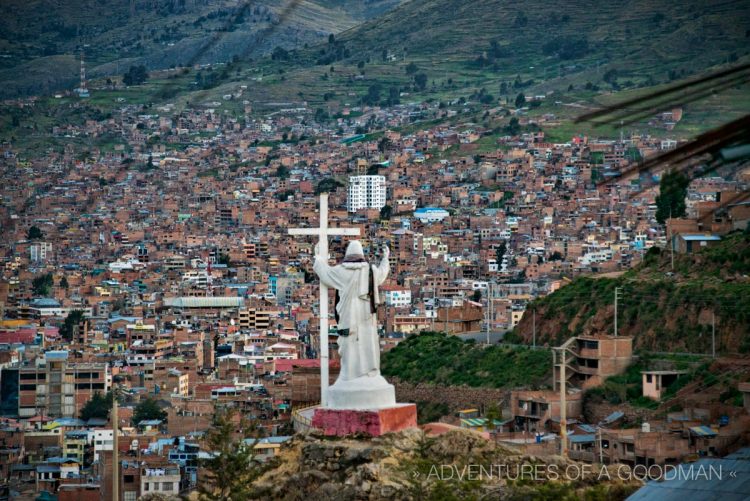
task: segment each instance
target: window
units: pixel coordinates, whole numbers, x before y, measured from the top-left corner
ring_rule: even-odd
[[[650,374],[649,373],[646,377],[646,380],[648,384],[652,383],[652,375]]]
[[[163,482],[162,485],[162,491],[172,491],[173,489],[173,483],[171,482]]]
[[[128,491],[124,492],[124,501],[136,501],[137,497],[136,496],[136,492],[134,491]]]

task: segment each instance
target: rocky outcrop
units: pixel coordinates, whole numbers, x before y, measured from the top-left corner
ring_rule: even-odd
[[[498,499],[532,495],[535,486],[582,499],[590,488],[609,499],[623,499],[640,485],[624,483],[618,480],[600,482],[596,476],[566,480],[552,478],[545,473],[551,468],[563,472],[575,463],[559,456],[530,456],[496,444],[475,433],[464,430],[455,430],[436,437],[428,437],[419,428],[409,430],[372,439],[342,438],[331,439],[312,434],[296,436],[282,451],[271,468],[253,484],[253,498],[261,499],[306,500],[324,499],[337,500],[378,500],[393,499],[416,500],[429,498],[439,493],[441,499],[491,498]],[[536,471],[541,472],[534,481],[529,473],[529,482],[515,482],[520,471]]]

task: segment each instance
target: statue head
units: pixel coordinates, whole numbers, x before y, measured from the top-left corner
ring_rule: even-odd
[[[360,240],[351,240],[348,245],[345,253],[344,262],[365,262],[364,252]]]

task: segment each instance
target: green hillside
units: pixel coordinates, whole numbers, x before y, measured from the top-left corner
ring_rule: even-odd
[[[551,141],[568,141],[575,133],[608,138],[620,134],[619,128],[572,124],[572,119],[590,108],[612,103],[735,62],[750,62],[747,40],[750,29],[745,2],[730,1],[708,8],[693,0],[678,6],[665,0],[591,3],[585,9],[571,0],[559,4],[543,0],[525,2],[434,0],[409,1],[397,6],[398,0],[324,2],[317,0],[298,1],[282,23],[279,19],[287,4],[253,4],[252,14],[237,17],[228,0],[210,3],[135,2],[135,14],[119,3],[104,17],[107,1],[79,2],[85,14],[73,15],[75,2],[54,21],[47,0],[26,3],[10,0],[10,16],[0,19],[0,54],[13,56],[0,59],[0,95],[49,93],[61,87],[71,90],[77,85],[78,63],[75,50],[82,38],[88,41],[87,56],[92,97],[83,101],[73,98],[38,100],[33,109],[0,110],[0,138],[31,149],[55,147],[57,139],[49,136],[53,124],[76,123],[115,112],[123,103],[148,105],[173,104],[173,111],[218,102],[222,113],[241,119],[244,115],[243,100],[251,101],[255,115],[278,110],[279,103],[292,103],[333,118],[344,108],[365,104],[391,105],[426,101],[442,103],[446,111],[458,112],[452,122],[475,122],[495,132],[481,140],[480,151],[490,151],[503,131],[518,94],[532,95],[547,94],[548,98],[526,112],[530,118],[552,113],[559,122],[542,127]],[[686,106],[683,118],[672,131],[647,126],[647,118],[623,131],[687,138],[750,112],[750,96],[746,86],[729,89]],[[194,62],[228,61],[239,55],[239,60],[209,68],[153,71],[145,85],[119,86],[123,72],[132,64],[144,62],[150,69]],[[178,11],[168,15],[159,13],[165,4],[178,6]],[[222,96],[238,92],[243,86],[242,99],[225,101]],[[488,119],[484,112],[499,106],[506,108]],[[212,72],[210,86],[197,81]],[[308,28],[315,30],[314,42],[305,38]],[[53,55],[40,57],[51,43]],[[380,14],[378,18],[358,24],[363,18]],[[257,54],[271,51],[274,56],[258,58]],[[271,21],[255,19],[264,12]],[[99,147],[89,137],[87,147]],[[16,21],[29,17],[28,26]],[[327,33],[342,31],[331,40]]]
[[[263,0],[259,2],[176,0],[145,1],[79,0],[60,2],[48,0],[8,0],[3,2],[3,13],[0,22],[0,98],[41,92],[46,93],[75,85],[78,72],[80,48],[85,45],[88,72],[91,77],[121,74],[130,64],[145,64],[149,70],[189,64],[209,64],[229,61],[236,57],[246,59],[260,57],[278,47],[290,48],[317,43],[332,33],[337,33],[392,8],[399,0],[352,1],[290,0],[282,2]],[[61,57],[66,64],[60,67]]]
[[[395,377],[405,382],[456,385],[480,386],[502,388],[538,386],[548,385],[551,373],[552,361],[551,353],[544,349],[516,348],[498,345],[486,346],[478,344],[472,341],[466,342],[455,336],[450,336],[440,332],[426,332],[411,336],[383,355],[382,360],[382,373],[388,377]]]
[[[671,270],[670,256],[659,253],[657,248],[651,249],[642,265],[615,279],[607,278],[581,277],[552,294],[532,303],[513,334],[529,343],[533,334],[531,309],[536,309],[537,342],[559,344],[570,335],[603,333],[612,335],[614,320],[614,289],[621,287],[619,306],[619,334],[634,336],[636,347],[649,350],[697,353],[711,353],[712,314],[715,320],[717,353],[750,353],[750,231],[732,233],[716,246],[694,255],[676,255],[673,276]]]

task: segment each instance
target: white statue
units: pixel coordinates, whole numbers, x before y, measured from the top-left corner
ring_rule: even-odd
[[[329,266],[327,256],[320,256],[316,247],[314,270],[324,285],[336,289],[338,297],[336,308],[339,335],[338,341],[341,364],[339,377],[328,393],[328,407],[336,409],[364,409],[388,407],[395,404],[395,391],[380,374],[380,347],[377,329],[376,307],[381,302],[378,289],[387,278],[389,271],[389,249],[384,246],[382,262],[377,266],[371,265],[365,260],[361,243],[355,239],[349,243],[343,262],[335,267]]]

